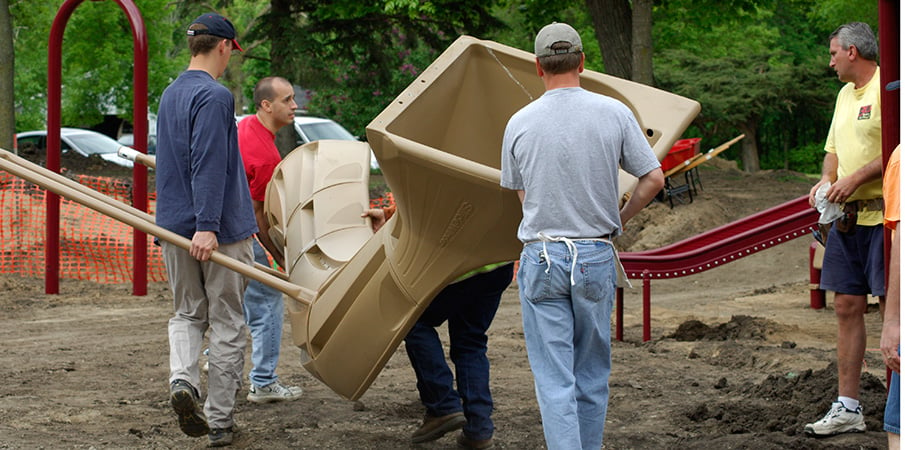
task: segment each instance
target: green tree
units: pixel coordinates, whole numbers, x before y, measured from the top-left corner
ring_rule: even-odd
[[[822,0],[824,1],[800,2],[809,6],[807,14],[809,21],[815,29],[824,30],[825,34],[820,36],[824,38],[838,26],[849,22],[858,21],[866,23],[876,32],[878,28],[878,1],[874,0]]]
[[[311,96],[308,108],[313,113],[328,116],[344,124],[357,135],[364,135],[364,127],[444,49],[460,34],[482,35],[500,26],[501,22],[490,14],[496,2],[475,0],[458,1],[446,0],[427,2],[408,0],[387,0],[368,3],[350,0],[332,2],[303,0],[280,0],[282,10],[278,17],[265,18],[257,30],[269,37],[271,48],[271,70],[281,73],[309,90]],[[271,16],[278,10],[272,5]]]
[[[485,1],[475,0],[457,1],[383,0],[374,2],[306,0],[278,0],[262,1],[222,0],[218,1],[186,0],[177,5],[182,16],[190,16],[204,10],[217,10],[231,19],[238,29],[245,52],[234,58],[223,82],[237,93],[237,103],[243,104],[243,97],[249,97],[255,82],[263,76],[279,75],[306,89],[306,98],[298,98],[302,103],[306,102],[310,113],[329,117],[340,122],[356,134],[363,136],[366,125],[445,48],[460,34],[486,35],[503,24],[491,14],[500,0]]]
[[[245,51],[233,58],[223,81],[236,94],[238,111],[246,113],[253,83],[265,75],[281,75],[308,89],[310,112],[336,119],[361,136],[367,123],[460,34],[468,34],[532,51],[535,31],[554,20],[574,25],[585,41],[586,67],[645,82],[644,63],[650,54],[654,85],[699,100],[704,110],[692,127],[713,145],[744,131],[749,135],[739,156],[747,167],[791,167],[812,162],[816,143],[823,141],[839,83],[827,67],[826,36],[841,23],[860,19],[877,28],[875,0],[568,0],[554,4],[537,0],[452,1],[380,0],[376,2],[307,0],[143,0],[138,2],[148,30],[150,58],[150,104],[153,111],[163,89],[188,63],[184,32],[187,20],[204,11],[215,10],[234,22]],[[75,12],[65,33],[64,58],[63,124],[78,126],[92,125],[107,109],[131,118],[131,36],[126,18],[114,1],[85,2]],[[12,25],[4,31],[0,4],[0,33],[12,31],[15,66],[0,52],[2,71],[15,67],[14,89],[4,91],[0,76],[0,140],[3,136],[3,108],[10,107],[2,92],[14,92],[16,129],[42,128],[46,119],[47,44],[51,22],[63,0],[43,2],[0,0],[7,3]],[[650,45],[645,45],[645,23],[657,24],[650,29]],[[612,25],[600,25],[601,13],[610,21]],[[650,19],[643,17],[649,4]]]
[[[100,122],[104,113],[118,114],[127,119],[132,118],[133,46],[131,27],[122,9],[113,1],[81,3],[74,11],[64,31],[62,78],[62,123],[66,125],[86,127]],[[14,45],[17,62],[15,72],[15,89],[16,127],[21,130],[42,128],[46,125],[47,53],[51,25],[63,1],[42,2],[14,1],[10,9],[16,31]],[[172,8],[167,0],[145,0],[137,3],[142,14],[149,42],[149,103],[151,110],[155,110],[160,95],[167,84],[185,63],[172,56]]]
[[[14,88],[14,67],[15,63],[13,41],[14,32],[10,10],[9,0],[0,0],[0,148],[12,150],[14,141],[13,136],[15,129]]]
[[[675,50],[664,53],[664,66],[675,65],[666,70],[660,80],[663,86],[667,89],[700,101],[703,109],[694,122],[706,135],[723,135],[721,128],[727,126],[747,135],[742,142],[742,165],[745,171],[756,171],[761,168],[758,150],[758,133],[762,119],[770,110],[787,106],[793,101],[790,97],[789,83],[792,78],[793,67],[780,61],[773,60],[768,53],[756,53],[747,58],[729,56],[707,59],[683,50]]]
[[[740,158],[746,171],[761,168],[761,158],[772,167],[796,168],[792,162],[809,168],[821,154],[814,155],[815,143],[824,141],[835,95],[840,87],[827,63],[826,36],[840,23],[861,19],[855,16],[829,26],[827,7],[837,3],[813,0],[777,0],[760,2],[753,8],[735,8],[730,14],[714,15],[718,8],[701,9],[696,1],[670,0],[667,7],[655,8],[655,77],[659,86],[702,102],[702,112],[693,126],[715,145],[743,131],[748,137],[742,141],[741,153],[727,152]],[[869,13],[871,7],[865,7],[862,12]]]
[[[496,15],[502,19],[506,26],[496,30],[486,38],[533,53],[536,34],[543,26],[553,22],[560,22],[567,23],[574,27],[581,37],[586,57],[585,65],[587,69],[610,74],[614,73],[606,70],[604,57],[601,52],[601,45],[595,45],[597,39],[594,24],[584,1],[580,0],[568,0],[554,3],[537,0],[508,1],[496,10]]]

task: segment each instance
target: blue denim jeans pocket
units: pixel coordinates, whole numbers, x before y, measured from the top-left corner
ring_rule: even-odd
[[[580,297],[597,302],[610,299],[615,288],[616,278],[614,250],[610,244],[599,242],[591,242],[584,244],[576,242],[578,249],[578,264],[575,270],[581,272],[573,274],[576,281],[575,289],[581,289]]]
[[[593,301],[597,301],[608,298],[609,293],[613,292],[615,284],[615,271],[613,250],[610,244],[594,241],[574,241],[577,251],[578,261],[572,274],[572,254],[563,242],[548,242],[544,253],[544,244],[539,242],[527,244],[522,251],[517,279],[520,292],[525,299],[532,302],[578,297]],[[571,278],[575,278],[575,287],[571,283]]]
[[[541,250],[534,245],[529,245],[525,246],[522,252],[517,275],[517,281],[522,297],[529,301],[534,302],[548,298],[550,294],[551,276],[546,260]]]

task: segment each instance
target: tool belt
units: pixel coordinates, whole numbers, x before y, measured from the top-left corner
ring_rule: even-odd
[[[835,225],[838,231],[842,233],[849,233],[853,231],[856,225],[859,211],[883,211],[884,205],[882,198],[876,198],[865,200],[858,200],[845,203],[842,209],[843,216],[835,221]]]

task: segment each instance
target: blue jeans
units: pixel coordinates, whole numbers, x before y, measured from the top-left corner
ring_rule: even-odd
[[[284,312],[283,294],[276,290],[257,281],[249,280],[244,296],[244,317],[249,328],[252,340],[252,350],[251,361],[253,366],[249,374],[250,381],[254,386],[262,387],[277,381],[277,376],[275,372],[279,357],[282,335]],[[253,245],[255,262],[268,266],[267,256],[264,249],[257,240],[253,240]]]
[[[522,251],[517,279],[519,288],[527,353],[535,381],[535,390],[541,414],[548,450],[601,449],[609,393],[608,380],[611,369],[610,338],[610,318],[615,295],[616,273],[613,247],[607,243],[585,240],[574,240],[577,253],[573,286],[570,280],[573,256],[564,242],[547,242],[545,255],[543,242],[527,243]]]
[[[486,355],[488,339],[486,333],[497,311],[502,294],[512,280],[513,264],[507,264],[489,272],[481,273],[446,287],[435,297],[405,338],[406,350],[417,378],[417,386],[421,400],[429,415],[436,417],[462,411],[467,419],[463,432],[469,439],[482,440],[492,437],[494,429],[491,417],[493,406],[489,385],[490,365]],[[453,376],[444,356],[443,348],[435,328],[447,321],[450,340],[450,357],[456,369],[455,383],[458,391],[453,387]]]
[[[893,371],[889,383],[889,388],[886,406],[884,416],[884,425],[883,429],[888,432],[896,434],[900,434],[900,408],[901,382],[900,373]]]

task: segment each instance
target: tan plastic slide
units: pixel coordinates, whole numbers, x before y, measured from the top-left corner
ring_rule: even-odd
[[[502,133],[510,115],[545,92],[532,54],[496,43],[463,36],[458,39],[378,116],[367,126],[367,136],[398,206],[398,213],[373,236],[368,221],[359,216],[368,206],[368,144],[321,140],[298,148],[283,161],[268,188],[266,208],[275,241],[284,247],[290,282],[316,293],[312,302],[289,301],[293,341],[302,350],[304,367],[344,398],[357,399],[365,392],[423,310],[443,287],[467,271],[491,263],[518,259],[521,246],[515,235],[522,211],[515,192],[499,188]],[[619,99],[631,108],[660,160],[701,109],[697,102],[639,84],[589,71],[582,73],[582,87]],[[628,193],[638,181],[623,172],[619,189]]]

